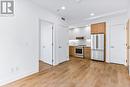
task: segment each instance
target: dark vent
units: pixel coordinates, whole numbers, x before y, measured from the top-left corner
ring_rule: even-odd
[[[66,19],[63,17],[61,17],[61,20],[65,21]]]

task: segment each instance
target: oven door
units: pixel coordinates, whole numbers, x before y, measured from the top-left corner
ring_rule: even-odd
[[[77,47],[75,51],[76,56],[79,57],[83,57],[83,48],[81,47]]]

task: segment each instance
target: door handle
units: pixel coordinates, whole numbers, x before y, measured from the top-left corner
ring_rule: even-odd
[[[127,49],[130,49],[130,46],[127,46]]]
[[[111,46],[111,48],[114,48],[114,46]]]
[[[45,46],[42,47],[45,48]]]
[[[60,45],[59,48],[62,48]]]

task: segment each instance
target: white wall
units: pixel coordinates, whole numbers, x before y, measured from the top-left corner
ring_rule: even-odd
[[[110,60],[109,61],[110,57],[110,30],[112,25],[116,25],[120,24],[124,25],[124,30],[125,28],[127,17],[127,13],[120,13],[122,14],[117,14],[112,16],[100,18],[86,21],[85,23],[78,24],[72,25],[75,26],[81,26],[88,25],[101,22],[106,22],[106,27],[107,29],[106,30],[107,34],[106,39],[107,37],[106,44],[107,42],[106,47],[106,62],[109,62]]]
[[[14,16],[10,17],[0,17],[0,41],[1,39],[0,46],[0,85],[2,85],[13,81],[18,79],[29,75],[34,73],[38,72],[39,68],[38,70],[39,53],[38,50],[39,52],[39,34],[39,19],[47,20],[56,24],[60,23],[57,16],[45,10],[40,9],[38,6],[30,2],[30,0],[16,0],[15,5],[15,12]]]
[[[128,0],[128,16],[130,19],[130,0]]]

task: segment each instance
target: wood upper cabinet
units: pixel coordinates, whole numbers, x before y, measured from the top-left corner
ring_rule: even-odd
[[[91,27],[91,33],[93,34],[98,32],[98,28],[97,30],[98,26],[97,24],[92,24]]]
[[[105,26],[106,27],[105,21],[104,23],[99,23],[98,26],[98,33],[105,33],[105,28],[106,30]]]
[[[106,27],[106,23],[104,22],[100,23],[94,24],[91,25],[91,34],[94,34],[105,33]]]

